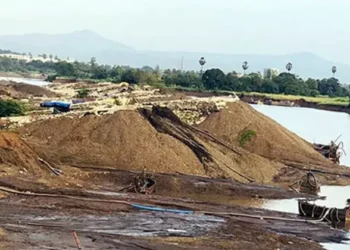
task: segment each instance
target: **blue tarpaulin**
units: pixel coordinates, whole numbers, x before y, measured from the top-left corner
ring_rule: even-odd
[[[49,108],[55,108],[60,111],[65,112],[69,111],[70,107],[70,103],[55,101],[53,102],[44,102],[40,103],[41,108],[42,107]]]

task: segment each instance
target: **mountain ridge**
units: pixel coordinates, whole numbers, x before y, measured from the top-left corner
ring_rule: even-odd
[[[235,71],[239,72],[243,71],[241,67],[243,61],[248,61],[250,66],[249,70],[254,72],[258,71],[262,72],[266,68],[277,68],[281,72],[285,71],[285,65],[289,62],[293,62],[293,67],[292,72],[297,74],[304,78],[327,78],[332,76],[331,69],[332,66],[337,66],[338,70],[336,76],[343,82],[350,82],[350,66],[343,63],[338,63],[321,57],[311,52],[298,52],[282,55],[256,54],[242,54],[199,52],[173,51],[139,50],[133,48],[125,44],[106,38],[91,30],[85,29],[67,33],[53,34],[37,33],[16,35],[0,36],[0,48],[20,52],[39,54],[43,53],[57,55],[62,58],[68,57],[83,61],[89,61],[91,57],[96,57],[98,63],[116,65],[129,65],[133,67],[140,67],[147,65],[154,67],[158,65],[162,68],[175,68],[180,69],[182,64],[184,70],[199,70],[200,68],[198,61],[200,57],[204,56],[207,61],[205,68],[220,68],[226,72]]]

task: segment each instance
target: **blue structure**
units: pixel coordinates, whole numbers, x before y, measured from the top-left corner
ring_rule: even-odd
[[[187,214],[194,214],[194,211],[192,210],[185,210],[171,209],[163,208],[152,206],[147,206],[136,204],[131,204],[132,207],[137,209],[150,211],[157,212],[166,212],[170,213]]]
[[[61,112],[69,112],[70,110],[70,103],[60,102],[42,102],[44,103],[40,103],[40,107],[51,108],[53,108]]]

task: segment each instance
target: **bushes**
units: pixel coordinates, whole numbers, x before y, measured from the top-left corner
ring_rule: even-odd
[[[87,97],[88,96],[90,91],[88,89],[84,88],[83,88],[77,91],[77,98],[83,99]]]
[[[6,117],[19,115],[23,115],[25,110],[25,108],[20,104],[14,101],[10,100],[0,100],[0,117]]]

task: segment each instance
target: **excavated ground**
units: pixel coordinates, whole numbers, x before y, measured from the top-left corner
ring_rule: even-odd
[[[12,194],[0,200],[1,249],[75,249],[73,231],[77,232],[84,249],[106,249],[110,248],[129,249],[247,249],[322,249],[317,242],[341,242],[345,237],[343,231],[333,230],[323,223],[314,224],[300,221],[296,215],[243,207],[228,201],[254,198],[255,202],[261,202],[263,198],[283,197],[288,198],[295,197],[294,193],[271,187],[236,183],[232,181],[182,175],[156,174],[157,185],[155,193],[151,195],[143,195],[116,191],[129,184],[137,173],[102,169],[92,169],[84,168],[93,182],[99,186],[94,190],[90,189],[87,181],[85,188],[49,188],[45,185],[27,181],[19,182],[17,178],[4,177],[0,178],[0,186],[23,191],[12,196]],[[171,213],[158,213],[137,210],[126,204],[115,203],[115,201],[154,205],[165,208],[190,209],[199,211],[192,215],[182,215]],[[258,216],[254,219],[230,214],[230,213]],[[283,218],[281,220],[269,219],[261,220],[266,216]],[[198,194],[202,194],[202,199],[196,199]],[[219,194],[221,198],[209,199]],[[63,180],[64,176],[54,177]],[[218,211],[226,213],[217,215]]]
[[[339,242],[345,238],[343,231],[330,229],[329,225],[322,223],[311,224],[300,220],[297,215],[282,213],[247,207],[252,204],[262,204],[265,199],[275,199],[300,197],[316,198],[261,184],[285,186],[297,180],[312,168],[323,184],[350,184],[350,171],[344,167],[333,165],[316,153],[308,143],[267,118],[252,110],[241,102],[229,104],[226,109],[218,110],[210,108],[210,112],[201,112],[188,120],[193,123],[204,114],[209,117],[197,127],[186,124],[167,108],[127,110],[103,116],[91,115],[53,118],[29,124],[19,130],[18,134],[0,132],[0,212],[0,249],[76,249],[72,231],[76,230],[85,249],[286,249],[321,249],[319,242]],[[155,194],[147,195],[122,192],[144,168],[153,175],[156,182]],[[140,211],[130,207],[130,203],[135,203],[177,209],[190,209],[198,211],[192,215]],[[240,139],[246,129],[255,130],[256,136],[241,148]],[[55,176],[39,158],[43,158],[51,167],[62,169],[63,175]],[[180,107],[177,113],[182,119],[181,112],[188,111],[188,107]],[[262,218],[267,216],[280,218]]]

